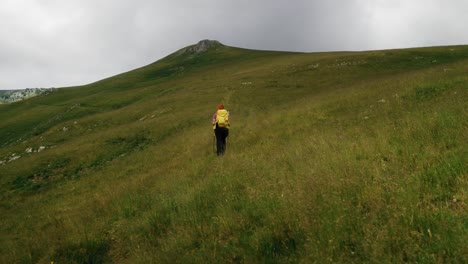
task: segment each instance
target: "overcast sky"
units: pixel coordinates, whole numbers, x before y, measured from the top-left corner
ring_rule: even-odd
[[[366,50],[445,45],[468,44],[468,0],[163,0],[0,0],[0,89],[14,89],[38,87],[60,87],[86,84],[149,64],[179,49],[205,39],[215,39],[226,45],[255,49],[313,52],[318,51],[353,50]]]

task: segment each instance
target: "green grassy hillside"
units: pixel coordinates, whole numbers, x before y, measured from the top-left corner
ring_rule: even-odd
[[[85,86],[58,90],[50,94],[0,107],[0,263],[291,263],[383,263],[406,262],[431,263],[468,263],[468,171],[468,114],[468,46],[459,46],[361,52],[296,53],[246,50],[217,44],[204,52],[196,53],[189,48],[175,53],[153,64]],[[218,103],[224,103],[230,112],[231,128],[226,156],[218,158],[214,152],[211,117]]]

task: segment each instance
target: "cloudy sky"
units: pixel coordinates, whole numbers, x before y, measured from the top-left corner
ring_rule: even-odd
[[[226,45],[256,49],[312,52],[317,51],[386,49],[441,45],[468,44],[468,0],[463,0],[0,0],[0,89],[17,89],[31,87],[60,87],[86,84],[151,63],[179,49],[205,39],[215,39]]]

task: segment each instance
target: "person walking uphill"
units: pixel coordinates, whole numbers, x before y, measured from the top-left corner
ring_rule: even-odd
[[[230,123],[229,122],[229,112],[225,109],[223,104],[219,104],[217,107],[217,111],[215,112],[213,116],[212,123],[214,131],[216,138],[216,145],[217,155],[219,156],[224,155],[226,148],[226,139],[229,134]]]

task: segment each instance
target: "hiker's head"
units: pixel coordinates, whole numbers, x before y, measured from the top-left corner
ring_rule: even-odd
[[[217,109],[219,110],[220,109],[224,109],[224,105],[222,104],[218,104]]]

